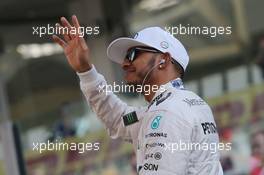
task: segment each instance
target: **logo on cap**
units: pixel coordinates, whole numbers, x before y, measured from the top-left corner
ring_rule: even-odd
[[[165,41],[162,41],[160,44],[160,46],[164,49],[165,49],[169,48],[169,43]]]

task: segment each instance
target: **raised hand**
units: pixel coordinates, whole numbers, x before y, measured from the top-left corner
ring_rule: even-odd
[[[64,27],[68,28],[68,32],[65,32],[66,30],[62,33],[63,39],[56,35],[52,36],[53,40],[63,48],[64,52],[65,55],[70,65],[75,71],[80,73],[83,72],[90,70],[92,66],[91,67],[90,58],[90,51],[83,37],[80,36],[80,33],[78,33],[80,26],[80,25],[76,16],[74,14],[72,17],[72,26],[65,17],[61,17],[61,25],[56,23],[57,27]],[[71,32],[69,31],[74,30],[78,32]]]

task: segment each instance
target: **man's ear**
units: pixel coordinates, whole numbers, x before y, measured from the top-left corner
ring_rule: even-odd
[[[162,54],[162,56],[159,63],[160,65],[159,64],[159,69],[164,69],[168,64],[170,60],[170,54],[166,52],[167,53]]]

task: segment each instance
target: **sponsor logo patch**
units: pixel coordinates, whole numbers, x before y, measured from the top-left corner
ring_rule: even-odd
[[[205,123],[201,123],[202,128],[205,135],[210,134],[218,133],[217,132],[217,130],[216,125],[212,122],[203,122]]]
[[[161,133],[163,132],[159,133],[155,132],[157,133],[150,133],[146,135],[145,134],[145,138],[156,137],[162,137],[167,138],[167,133]]]
[[[163,147],[161,148],[165,147],[165,144],[164,143],[160,143],[154,142],[155,143],[145,144],[146,149],[147,148],[159,147]]]
[[[153,164],[145,163],[144,166],[144,170],[155,171],[157,171],[159,166],[155,164]]]
[[[135,111],[132,112],[127,114],[123,116],[123,121],[125,126],[126,126],[130,125],[139,121],[137,117],[137,115]]]
[[[160,123],[160,118],[161,120],[162,116],[156,116],[153,120],[151,124],[151,128],[153,129],[157,129],[158,128]]]

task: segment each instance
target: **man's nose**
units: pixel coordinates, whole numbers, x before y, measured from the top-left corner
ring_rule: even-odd
[[[122,64],[122,69],[124,69],[125,70],[129,65],[130,67],[131,63],[128,59],[124,59],[123,63]]]

